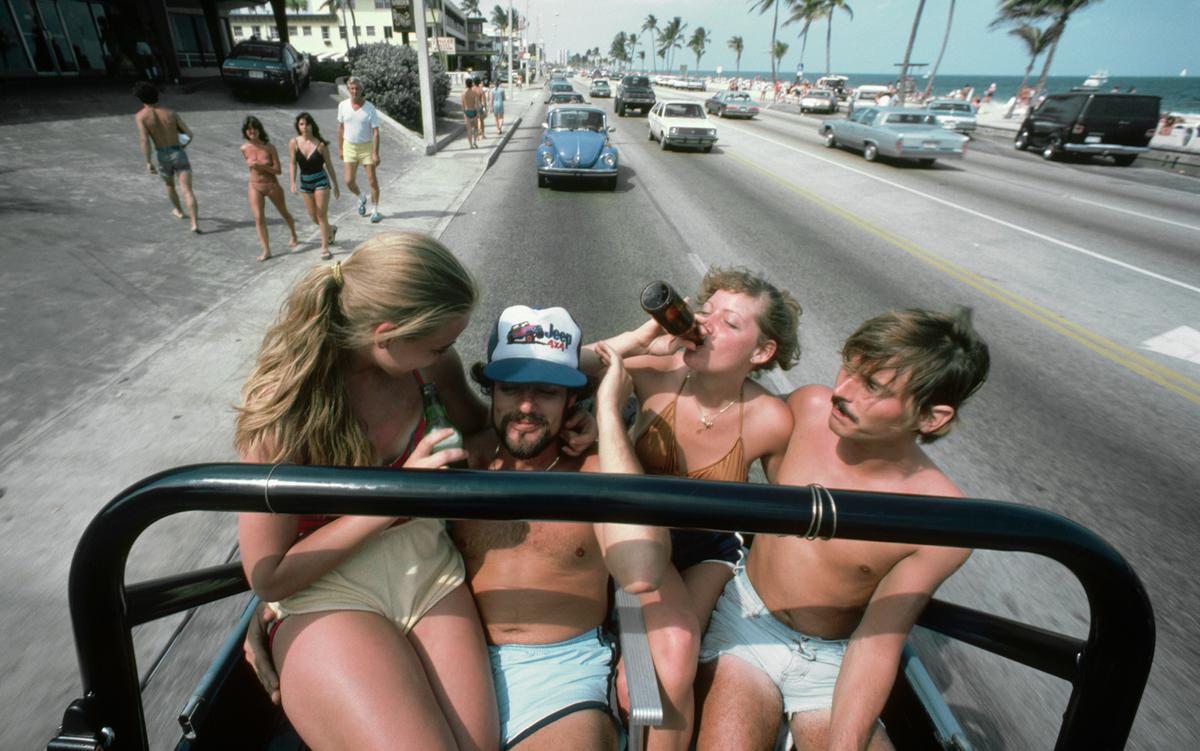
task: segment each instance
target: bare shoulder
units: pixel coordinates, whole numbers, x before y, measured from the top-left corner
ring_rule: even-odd
[[[927,456],[922,453],[923,465],[913,476],[902,492],[950,498],[965,498],[963,491]]]
[[[793,428],[793,415],[786,402],[757,383],[751,382],[746,385],[745,397],[746,409],[745,421],[748,432],[765,436],[771,444],[777,440],[786,441]]]
[[[600,459],[598,451],[594,445],[583,455],[573,460],[578,464],[577,472],[597,473],[601,472]],[[566,462],[566,458],[564,458],[564,463]]]
[[[787,397],[787,405],[791,412],[797,427],[803,424],[810,424],[815,421],[823,422],[827,419],[831,403],[832,390],[827,386],[820,384],[811,384],[799,388]]]

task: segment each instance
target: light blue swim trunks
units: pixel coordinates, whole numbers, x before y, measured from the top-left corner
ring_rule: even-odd
[[[723,655],[731,655],[764,672],[775,684],[782,695],[785,715],[829,708],[848,640],[825,640],[795,631],[772,616],[753,587],[743,566],[726,586],[712,615],[709,627],[703,639],[699,657],[701,662],[710,662]]]
[[[572,713],[595,709],[612,716],[613,712],[609,702],[610,690],[615,680],[617,657],[614,642],[602,629],[596,628],[571,639],[551,644],[507,644],[488,647],[500,714],[502,749],[509,749],[545,726]]]

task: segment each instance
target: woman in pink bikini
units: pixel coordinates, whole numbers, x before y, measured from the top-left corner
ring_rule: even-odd
[[[265,215],[265,200],[269,198],[286,223],[291,233],[289,248],[294,248],[299,244],[294,220],[287,208],[284,193],[276,177],[283,173],[278,153],[274,145],[269,142],[268,136],[259,119],[253,116],[247,116],[242,127],[242,133],[246,142],[240,148],[249,170],[248,200],[253,214],[262,252],[256,259],[261,262],[271,258]]]

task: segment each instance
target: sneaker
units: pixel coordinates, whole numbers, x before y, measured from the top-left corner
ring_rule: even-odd
[[[379,223],[383,218],[381,212],[375,211],[371,214],[370,219],[371,223]]]
[[[365,194],[359,196],[358,202],[357,213],[361,216],[365,216],[366,214],[367,196],[366,198]]]

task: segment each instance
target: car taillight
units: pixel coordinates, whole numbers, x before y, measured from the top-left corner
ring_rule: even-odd
[[[1072,133],[1076,135],[1082,135],[1085,131],[1085,126],[1082,124],[1076,124],[1072,129]]]

